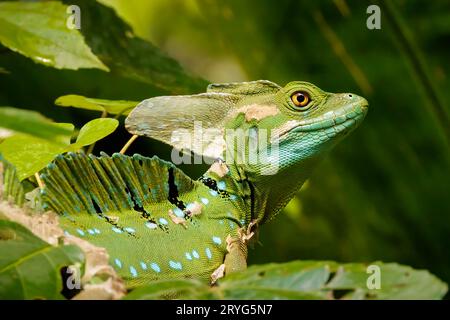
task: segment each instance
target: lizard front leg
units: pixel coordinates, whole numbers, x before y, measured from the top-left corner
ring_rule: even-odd
[[[225,256],[224,263],[219,266],[211,275],[211,284],[214,284],[218,279],[222,278],[225,274],[229,274],[245,270],[247,267],[247,259],[248,253],[247,244],[249,240],[253,237],[254,233],[252,230],[253,226],[255,226],[257,222],[255,221],[250,223],[246,229],[242,228],[238,230],[238,237],[231,237],[229,234],[226,239],[228,252]]]

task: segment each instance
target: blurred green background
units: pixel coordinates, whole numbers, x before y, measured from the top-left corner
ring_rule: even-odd
[[[267,79],[283,85],[292,80],[310,81],[329,92],[353,92],[367,98],[370,104],[369,114],[361,127],[334,150],[316,170],[307,183],[277,219],[263,227],[259,236],[260,244],[250,251],[250,263],[312,259],[362,262],[374,260],[394,261],[420,268],[427,268],[445,281],[450,282],[450,151],[449,147],[450,57],[450,1],[403,0],[391,1],[303,1],[295,0],[261,1],[102,0],[131,26],[136,35],[151,42],[179,62],[187,72],[212,82],[227,82]],[[127,75],[113,70],[110,74],[99,70],[70,71],[54,69],[37,64],[0,46],[0,105],[37,110],[57,121],[67,121],[80,125],[99,114],[68,108],[57,108],[53,103],[58,96],[74,93],[96,98],[140,100],[156,95],[203,92],[206,82],[198,79],[188,89],[174,86],[163,89],[148,82],[130,69]],[[120,56],[129,49],[115,38],[116,23],[113,10],[86,11],[82,10],[82,32],[98,57],[106,63],[109,58],[97,52],[95,33],[109,41],[113,60],[125,67],[132,62],[120,60]],[[170,148],[159,143],[139,138],[128,153],[154,154],[170,161]],[[123,129],[97,145],[95,152],[102,150],[112,153],[119,150],[129,136]],[[381,6],[381,30],[369,30],[366,26],[367,8],[371,3]],[[183,166],[184,171],[196,178],[206,169],[202,166]]]

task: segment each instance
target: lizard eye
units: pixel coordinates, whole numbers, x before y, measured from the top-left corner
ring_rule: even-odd
[[[308,105],[310,101],[310,97],[308,93],[301,91],[296,91],[298,92],[294,92],[291,96],[291,99],[295,106],[302,108],[307,106]]]

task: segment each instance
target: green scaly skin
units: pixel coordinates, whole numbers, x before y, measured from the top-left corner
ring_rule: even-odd
[[[137,155],[130,157],[119,155],[97,157],[74,154],[59,158],[41,175],[46,185],[42,195],[48,206],[62,215],[61,223],[66,231],[107,249],[113,265],[130,287],[158,279],[191,277],[210,281],[220,277],[219,267],[224,266],[225,275],[246,268],[247,243],[259,225],[271,219],[288,203],[310,174],[312,169],[331,148],[361,123],[367,112],[367,100],[356,95],[327,93],[307,82],[292,82],[283,87],[263,80],[250,82],[210,85],[206,94],[187,96],[158,97],[145,100],[134,109],[126,120],[126,127],[130,133],[150,137],[199,154],[217,158],[209,170],[197,181],[192,180],[171,164],[155,157],[151,159]],[[239,129],[247,143],[250,136],[266,130],[269,135],[257,138],[268,142],[268,149],[250,149],[249,145],[229,144],[225,148],[213,142],[214,138],[223,138],[226,133],[225,129]],[[178,129],[194,132],[193,120],[202,121],[206,128],[218,129],[215,137],[206,139],[200,148],[191,145],[186,141],[172,140],[171,133]],[[301,109],[292,102],[292,94],[300,91],[309,95],[310,103]],[[262,156],[273,150],[278,146],[278,153],[255,163],[248,160],[250,153]],[[272,170],[275,162],[277,170]]]

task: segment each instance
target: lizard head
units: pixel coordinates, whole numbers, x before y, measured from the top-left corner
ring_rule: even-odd
[[[288,83],[285,87],[272,87],[268,90],[262,90],[258,93],[248,94],[237,101],[235,107],[225,122],[225,137],[228,154],[226,159],[230,157],[235,161],[243,163],[248,172],[253,172],[254,176],[275,174],[280,170],[297,170],[299,165],[306,167],[308,163],[315,162],[362,122],[368,110],[368,104],[365,99],[354,94],[344,93],[329,93],[308,82],[297,81]],[[239,146],[238,140],[247,142]],[[254,88],[252,92],[259,90]]]
[[[275,94],[274,100],[280,112],[271,119],[266,119],[278,124],[272,130],[271,143],[278,143],[282,150],[286,150],[289,154],[287,161],[292,162],[300,162],[309,158],[316,158],[321,156],[358,126],[364,118],[368,109],[368,104],[366,99],[351,93],[329,93],[308,82],[295,81],[287,84]],[[280,158],[280,167],[290,166]]]

